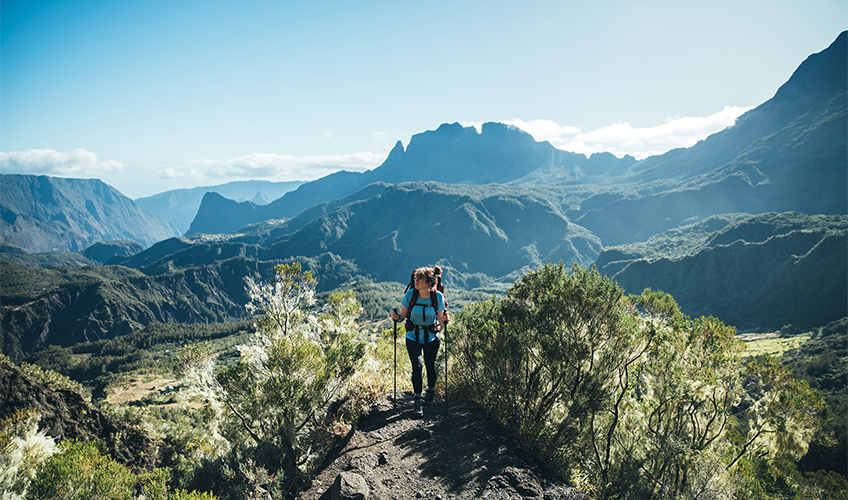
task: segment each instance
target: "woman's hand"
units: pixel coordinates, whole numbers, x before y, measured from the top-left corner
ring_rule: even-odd
[[[398,322],[400,318],[400,316],[397,309],[393,309],[392,312],[391,317],[393,322]]]

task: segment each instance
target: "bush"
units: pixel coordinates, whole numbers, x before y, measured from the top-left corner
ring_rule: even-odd
[[[4,498],[16,499],[25,497],[28,486],[35,476],[37,465],[57,452],[57,448],[53,439],[42,432],[38,432],[38,423],[40,416],[34,409],[17,411],[11,416],[0,421],[0,488],[4,493]]]
[[[652,498],[723,497],[733,494],[734,471],[744,471],[751,460],[796,459],[804,453],[825,409],[822,400],[806,383],[791,379],[790,372],[771,359],[755,360],[743,367],[738,355],[744,347],[735,337],[735,330],[714,318],[686,319],[670,295],[647,290],[640,296],[625,297],[619,285],[592,269],[573,266],[569,274],[562,264],[548,264],[522,276],[503,300],[494,299],[465,308],[456,325],[456,371],[465,390],[516,432],[522,443],[540,454],[563,474],[588,479],[601,498],[636,497]]]
[[[37,475],[31,484],[27,498],[48,499],[85,500],[93,498],[129,499],[133,497],[136,478],[128,468],[103,454],[105,449],[102,443],[92,442],[87,443],[74,440],[66,440],[59,445],[61,452],[49,458],[39,466]]]
[[[105,446],[100,442],[85,442],[74,440],[67,440],[59,444],[60,452],[47,459],[38,466],[37,473],[27,492],[26,499],[83,500],[105,499],[114,500],[139,498],[139,494],[147,500],[181,499],[186,500],[217,500],[215,496],[210,493],[187,492],[182,489],[169,493],[167,484],[170,478],[170,473],[162,468],[136,475],[126,467],[105,454]]]
[[[217,418],[210,422],[210,435],[218,435],[227,445],[218,449],[225,453],[207,457],[211,459],[219,458],[218,476],[223,482],[234,476],[246,495],[257,494],[269,490],[291,492],[304,484],[327,450],[327,426],[334,403],[345,394],[348,382],[365,353],[365,345],[354,341],[356,330],[353,319],[362,311],[352,292],[331,294],[328,304],[320,314],[309,314],[304,310],[312,304],[316,283],[310,272],[303,272],[299,264],[282,264],[275,268],[276,276],[269,283],[257,283],[248,279],[249,313],[261,313],[256,322],[256,331],[247,344],[238,346],[240,361],[218,373],[214,373],[214,356],[210,350],[198,345],[188,347],[180,353],[176,369],[183,375],[187,388],[184,394],[202,397],[216,410]]]

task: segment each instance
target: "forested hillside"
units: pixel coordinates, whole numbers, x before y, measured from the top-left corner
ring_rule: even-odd
[[[632,294],[650,288],[670,293],[688,314],[716,316],[742,330],[776,330],[786,327],[809,329],[848,316],[848,261],[848,215],[811,216],[790,212],[781,214],[715,217],[658,235],[643,243],[605,249],[597,261],[600,271],[608,274]]]

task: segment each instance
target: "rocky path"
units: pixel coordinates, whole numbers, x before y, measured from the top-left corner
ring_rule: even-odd
[[[550,500],[587,498],[581,493],[546,475],[522,456],[506,431],[486,416],[476,404],[465,401],[450,405],[446,412],[444,401],[437,398],[433,405],[425,408],[424,418],[413,418],[411,394],[403,394],[396,411],[389,400],[380,401],[354,434],[345,449],[314,481],[312,487],[299,496],[301,500],[355,499],[473,499],[508,500],[530,498]]]

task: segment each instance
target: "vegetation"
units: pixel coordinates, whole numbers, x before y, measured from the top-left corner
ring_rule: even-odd
[[[43,432],[38,431],[38,422],[41,416],[31,409],[19,409],[11,416],[0,420],[0,488],[4,493],[3,499],[16,499],[23,498],[29,485],[35,477],[36,468],[39,463],[57,452],[54,440]]]
[[[66,440],[59,444],[60,452],[48,458],[38,466],[38,471],[29,488],[26,499],[59,499],[76,500],[99,499],[128,500],[140,497],[153,500],[179,499],[184,500],[216,500],[216,496],[203,492],[187,492],[178,488],[170,493],[167,483],[170,478],[168,471],[156,468],[152,472],[136,474],[104,453],[103,445],[97,441],[89,442],[82,442],[75,440]]]
[[[181,489],[171,489],[168,484],[172,474],[166,469],[158,469],[137,474],[105,454],[105,446],[100,441],[84,442],[71,439],[63,441],[57,446],[53,439],[37,428],[41,415],[32,409],[18,411],[0,422],[0,486],[4,500],[43,499],[120,499],[143,498],[151,500],[216,500],[215,496],[208,493],[188,492]]]
[[[828,405],[825,424],[811,444],[810,451],[799,463],[799,468],[808,475],[820,470],[834,471],[844,475],[848,468],[848,436],[845,431],[848,427],[848,317],[809,332],[810,340],[782,355],[785,362],[792,367],[796,376],[804,380],[821,393]]]
[[[522,276],[504,297],[471,302],[473,295],[451,294],[452,309],[470,301],[451,327],[451,391],[477,400],[496,418],[514,430],[522,447],[599,498],[845,498],[848,488],[844,474],[845,426],[846,319],[808,333],[811,340],[784,354],[788,365],[768,356],[747,356],[733,329],[714,318],[687,318],[670,295],[647,290],[638,296],[626,296],[620,286],[594,269],[548,264]],[[221,498],[288,497],[303,487],[351,431],[362,409],[393,388],[393,350],[404,356],[403,333],[385,329],[374,344],[366,345],[354,320],[363,313],[355,292],[365,296],[375,322],[397,299],[403,286],[359,280],[320,296],[327,305],[315,309],[316,281],[297,264],[280,264],[269,283],[247,282],[256,329],[248,322],[209,325],[155,324],[120,338],[43,351],[21,367],[30,376],[55,389],[83,390],[79,384],[50,370],[54,368],[97,388],[97,395],[126,372],[164,374],[173,366],[183,376],[184,389],[175,394],[151,395],[137,405],[113,407],[110,412],[124,422],[143,428],[159,442],[158,470],[134,473],[104,454],[101,444],[67,441],[57,446],[37,429],[37,414],[23,412],[3,422],[3,463],[19,464],[0,479],[19,496],[71,497],[68,488],[120,498],[212,498],[210,491]],[[398,390],[409,390],[408,362],[398,363]],[[190,409],[174,407],[175,399],[197,401]],[[101,476],[85,470],[110,470]]]
[[[79,253],[73,252],[49,252],[32,254],[26,253],[12,253],[0,252],[0,260],[26,267],[60,267],[81,266],[98,265],[101,263],[89,258]]]
[[[286,494],[299,488],[322,459],[332,441],[333,416],[342,403],[346,385],[365,353],[365,344],[354,342],[354,320],[362,309],[352,293],[331,295],[327,308],[318,315],[309,315],[304,309],[312,304],[316,282],[310,272],[303,272],[299,264],[281,264],[275,268],[276,276],[270,282],[261,284],[248,279],[248,289],[251,300],[249,312],[262,312],[255,332],[247,344],[239,346],[240,358],[236,364],[217,373],[214,369],[214,354],[202,344],[190,346],[181,352],[176,365],[190,390],[188,394],[200,397],[209,402],[215,413],[209,426],[211,439],[217,445],[206,459],[221,457],[228,468],[241,474],[211,474],[217,490],[241,491],[243,495],[262,494],[271,491],[273,495]]]
[[[224,358],[226,362],[235,362],[230,348],[246,339],[251,329],[251,321],[240,322],[193,325],[181,323],[154,323],[140,330],[124,336],[66,347],[51,346],[27,358],[29,362],[46,370],[55,371],[83,384],[95,397],[102,397],[106,389],[121,379],[119,374],[140,373],[169,373],[176,351],[185,345],[208,341],[215,351],[225,353]]]
[[[591,269],[574,266],[569,274],[562,264],[541,266],[536,272],[525,274],[502,301],[494,299],[472,306],[460,314],[456,369],[465,390],[487,407],[493,416],[510,426],[526,446],[547,458],[548,462],[579,477],[588,478],[600,498],[670,498],[719,497],[762,489],[774,474],[777,461],[802,457],[825,415],[825,403],[806,382],[791,378],[789,371],[773,358],[753,359],[743,365],[738,355],[744,347],[735,337],[735,331],[714,318],[687,319],[669,295],[648,290],[641,295],[627,297],[616,283]]]

